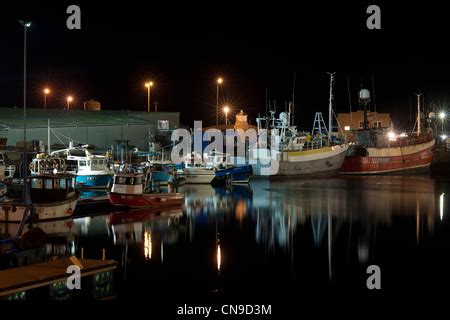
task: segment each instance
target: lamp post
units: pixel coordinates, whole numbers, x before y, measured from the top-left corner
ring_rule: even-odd
[[[50,92],[50,89],[49,88],[45,88],[43,91],[44,95],[44,109],[46,109],[47,103],[47,96]]]
[[[441,112],[439,113],[439,117],[441,120],[441,131],[443,134],[444,130],[444,121],[446,117],[446,113],[445,112]]]
[[[219,113],[219,87],[223,82],[223,80],[220,76],[217,80],[216,100],[216,125],[218,125]]]
[[[225,114],[225,124],[227,127],[228,123],[228,119],[227,121],[228,117],[228,114],[230,110],[228,106],[225,106],[223,109],[223,110]]]
[[[150,102],[151,88],[152,87],[154,83],[151,81],[145,83],[145,87],[147,88],[147,104],[148,112],[150,112],[150,104],[151,106]]]
[[[73,100],[73,97],[72,96],[68,96],[67,99],[67,110],[70,110],[70,105]]]
[[[24,41],[23,62],[24,66],[23,73],[23,119],[24,123],[23,132],[23,144],[24,142],[23,151],[22,167],[23,187],[23,199],[25,206],[25,211],[28,215],[28,207],[31,203],[28,193],[28,183],[27,178],[28,174],[27,155],[27,149],[26,140],[27,142],[26,133],[27,128],[26,97],[26,89],[27,51],[27,29],[31,26],[31,22],[19,21],[20,25],[24,27]],[[20,232],[23,227],[22,223],[19,232]],[[22,222],[26,220],[23,218]]]

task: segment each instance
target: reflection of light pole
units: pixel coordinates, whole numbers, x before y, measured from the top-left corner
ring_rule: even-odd
[[[44,95],[44,109],[46,109],[47,101],[47,96],[50,92],[49,88],[45,88],[43,91]]]
[[[225,106],[223,109],[223,110],[225,114],[225,124],[227,127],[228,123],[227,119],[228,117],[228,113],[230,110],[228,106]]]
[[[27,127],[26,122],[27,118],[26,109],[26,78],[27,56],[26,54],[27,50],[27,28],[31,27],[31,22],[18,21],[24,28],[24,42],[23,61],[24,65],[23,82],[23,118],[24,122],[23,133],[23,138],[24,140],[22,168],[23,172],[23,200],[26,207],[25,211],[27,214],[27,207],[31,202],[28,196],[27,175],[28,175],[27,156],[27,151],[26,140],[27,142],[26,133]]]
[[[216,103],[216,126],[218,125],[219,113],[219,86],[222,84],[223,80],[220,76],[217,80]]]
[[[147,100],[148,112],[150,112],[150,92],[152,85],[153,87],[153,82],[151,81],[146,83],[145,84],[146,89],[147,87],[148,95]]]
[[[73,100],[73,97],[72,96],[68,96],[67,99],[67,107],[68,111],[70,108],[70,104]]]
[[[441,120],[442,127],[441,128],[441,133],[445,132],[444,131],[444,121],[446,117],[446,113],[444,112],[440,112],[439,117]]]

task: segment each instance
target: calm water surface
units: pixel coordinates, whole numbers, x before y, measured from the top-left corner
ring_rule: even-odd
[[[45,223],[38,225],[49,234],[48,255],[80,255],[82,247],[86,258],[100,258],[105,248],[107,258],[116,260],[119,264],[115,277],[115,290],[119,299],[128,299],[141,296],[147,292],[158,290],[182,294],[235,294],[268,292],[270,296],[278,295],[271,288],[286,290],[365,290],[367,265],[378,264],[382,271],[382,285],[384,290],[412,290],[439,285],[445,286],[450,283],[448,256],[450,252],[449,207],[450,184],[424,176],[387,176],[383,177],[358,177],[274,182],[255,180],[248,186],[235,186],[227,188],[213,188],[209,186],[184,186],[185,203],[183,208],[162,211],[136,210],[123,213],[102,214],[70,220]]]

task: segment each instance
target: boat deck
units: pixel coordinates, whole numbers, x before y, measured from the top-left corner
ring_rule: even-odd
[[[67,267],[73,264],[70,259],[58,259],[36,264],[4,270],[0,272],[0,297],[16,293],[50,285],[64,281],[66,281],[71,274],[66,273]],[[81,277],[87,276],[99,273],[113,270],[116,268],[117,262],[113,260],[80,259],[80,261],[84,267],[81,271]]]

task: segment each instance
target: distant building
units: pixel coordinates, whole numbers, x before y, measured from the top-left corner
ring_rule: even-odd
[[[359,110],[354,112],[348,113],[339,113],[337,118],[339,126],[339,136],[346,134],[348,139],[352,140],[354,135],[350,132],[353,130],[364,129],[364,110]],[[368,112],[368,128],[388,128],[392,127],[392,120],[390,114],[388,113]]]
[[[150,112],[101,110],[94,105],[94,110],[68,110],[27,108],[27,141],[41,141],[47,146],[48,125],[50,121],[51,136],[51,144],[68,145],[69,140],[73,140],[74,144],[91,144],[98,147],[110,148],[116,140],[129,140],[129,144],[142,148],[148,148],[149,135],[164,131],[169,131],[179,127],[180,116],[179,112]],[[0,108],[0,142],[4,142],[5,137],[9,146],[16,146],[23,145],[23,108]]]

